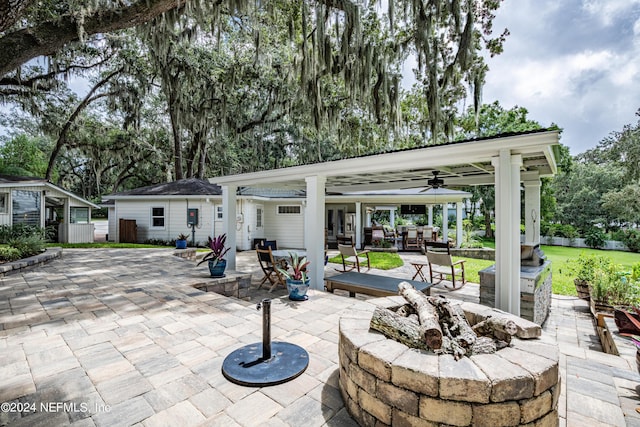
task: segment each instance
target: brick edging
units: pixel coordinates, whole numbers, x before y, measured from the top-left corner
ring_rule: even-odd
[[[12,274],[18,273],[27,268],[45,263],[62,256],[62,247],[52,247],[47,249],[43,253],[26,258],[2,264],[0,264],[0,277]]]

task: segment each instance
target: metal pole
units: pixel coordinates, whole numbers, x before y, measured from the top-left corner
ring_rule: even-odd
[[[270,311],[271,299],[262,299],[263,311],[263,353],[262,360],[269,360],[271,357],[271,347],[270,324],[271,318]]]

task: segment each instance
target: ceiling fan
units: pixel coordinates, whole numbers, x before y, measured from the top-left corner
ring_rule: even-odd
[[[443,187],[445,187],[443,179],[439,178],[438,175],[441,171],[436,170],[432,171],[433,175],[432,179],[427,180],[427,183],[429,187],[428,189],[422,190],[422,192],[428,191],[430,189],[437,189]]]

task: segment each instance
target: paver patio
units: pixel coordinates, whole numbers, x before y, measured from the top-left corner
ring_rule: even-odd
[[[32,426],[39,425],[109,426],[212,425],[239,426],[273,425],[308,426],[343,426],[356,425],[345,410],[338,388],[337,322],[343,313],[374,310],[367,297],[348,298],[346,293],[311,291],[309,302],[290,302],[283,291],[251,290],[252,301],[242,301],[212,293],[204,293],[186,285],[183,277],[193,271],[195,263],[172,256],[172,250],[65,249],[61,258],[24,272],[2,277],[0,288],[0,425]],[[551,315],[545,324],[543,340],[557,343],[561,354],[562,393],[559,404],[560,426],[640,426],[639,400],[640,376],[631,360],[602,353],[585,301],[574,298],[554,296]],[[262,315],[254,305],[264,297],[272,298],[272,339],[300,345],[310,353],[309,367],[301,376],[285,384],[261,388],[243,387],[227,381],[220,372],[223,359],[232,351],[248,343],[262,341]],[[238,253],[238,270],[256,272],[255,279],[260,277],[254,253]],[[448,297],[478,302],[478,286],[470,283],[461,290],[447,293]],[[409,278],[412,274],[406,267],[387,273]],[[327,274],[335,273],[332,266],[326,267]]]

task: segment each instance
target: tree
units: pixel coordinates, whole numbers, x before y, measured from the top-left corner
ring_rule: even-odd
[[[491,104],[485,104],[481,106],[477,115],[471,107],[465,115],[458,120],[459,130],[457,134],[458,139],[468,139],[476,137],[487,137],[507,133],[524,132],[543,128],[537,121],[531,120],[527,117],[529,111],[525,108],[516,106],[506,111],[496,100]],[[492,214],[495,208],[495,187],[491,186],[476,186],[465,189],[472,193],[474,199],[480,200],[480,208],[484,218],[486,237],[493,237],[493,232],[491,228],[492,220]],[[541,190],[541,219],[550,217],[555,206],[555,201],[552,193],[549,189],[549,179],[543,179]],[[567,164],[566,158],[570,155],[567,147],[562,147],[561,152],[562,164]]]
[[[554,185],[557,202],[557,212],[553,219],[561,223],[573,225],[583,232],[597,224],[602,224],[608,229],[619,220],[603,207],[602,196],[611,191],[618,191],[622,185],[622,170],[585,162],[575,162],[571,173],[562,173],[555,177]]]
[[[601,141],[596,148],[589,150],[578,157],[578,159],[598,164],[610,164],[624,169],[624,174],[623,178],[626,183],[637,183],[640,179],[640,119],[635,125],[631,124],[625,125],[621,131],[615,131]],[[636,116],[640,117],[640,109],[636,112]]]
[[[0,174],[23,176],[44,177],[47,167],[45,152],[49,151],[49,142],[42,138],[30,138],[25,134],[21,134],[10,139],[0,146]]]
[[[0,77],[5,75],[31,60],[41,56],[54,55],[70,43],[81,41],[87,37],[133,27],[145,23],[166,12],[178,8],[185,8],[185,2],[170,0],[143,0],[127,3],[119,1],[102,2],[93,7],[87,6],[86,2],[74,1],[54,1],[49,6],[50,10],[45,10],[41,3],[28,0],[0,0],[0,31],[5,31],[0,38]]]
[[[602,207],[611,213],[611,217],[617,217],[620,221],[629,225],[636,226],[640,223],[640,205],[638,202],[640,199],[640,185],[636,183],[628,185],[618,191],[610,191],[602,196]]]

